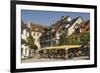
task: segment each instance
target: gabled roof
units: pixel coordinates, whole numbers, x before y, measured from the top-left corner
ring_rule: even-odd
[[[45,29],[49,28],[47,26],[43,26],[39,24],[33,23],[31,21],[30,26],[32,31],[40,32],[44,32],[44,28]]]
[[[90,29],[90,20],[88,20],[86,21],[79,26],[84,30],[82,31],[89,31]]]
[[[80,16],[76,18],[71,21],[71,24],[74,24],[80,17],[82,20],[83,22],[83,20],[81,16]]]
[[[56,22],[50,26],[51,30],[53,27],[55,30],[55,31],[59,30],[63,27],[66,26],[64,25],[70,22],[67,20],[69,17],[70,16],[62,16],[61,19]]]
[[[22,34],[22,30],[26,29],[27,32],[30,32],[30,30],[27,26],[27,24],[21,24],[21,32]]]
[[[66,17],[62,16],[60,20],[59,20],[53,24],[52,23],[51,28],[53,28],[57,27],[62,26],[62,23],[67,22],[68,22],[67,19],[69,16],[64,16]]]
[[[28,31],[29,31],[29,27],[28,29],[27,24],[24,23],[22,19],[21,21],[21,30],[26,29]]]
[[[67,23],[71,25],[68,27],[68,28],[72,26],[80,17],[82,21],[83,21],[83,20],[81,16],[78,17],[74,19]],[[78,25],[79,27],[79,24],[75,24]],[[66,25],[67,25],[67,24],[66,23]]]

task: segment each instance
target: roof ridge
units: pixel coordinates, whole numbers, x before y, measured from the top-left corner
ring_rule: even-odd
[[[37,23],[31,22],[30,23],[33,27],[34,25],[38,27],[39,25],[39,27],[48,28],[48,26],[42,25]]]

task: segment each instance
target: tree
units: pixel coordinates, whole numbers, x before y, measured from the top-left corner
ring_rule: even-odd
[[[36,49],[37,51],[37,47],[34,43],[35,40],[34,39],[32,35],[31,34],[28,38],[27,36],[27,45],[28,45],[30,49],[34,49],[34,53]]]
[[[66,33],[63,33],[60,37],[60,41],[59,45],[66,45],[67,44],[67,40]]]
[[[63,45],[67,45],[65,44],[70,45],[87,45],[90,41],[90,32],[84,32],[82,33],[78,36],[79,35],[75,36],[77,35],[72,35],[66,38],[64,34],[63,37],[61,40],[62,40],[61,44]],[[81,35],[81,36],[80,37],[80,35]]]
[[[90,41],[90,32],[84,32],[82,36],[80,38],[80,44],[83,45],[87,45]]]
[[[21,44],[23,44],[27,45],[27,42],[23,39],[21,37]]]

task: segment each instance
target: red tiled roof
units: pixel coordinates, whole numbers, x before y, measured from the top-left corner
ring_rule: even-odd
[[[44,29],[48,28],[48,27],[40,25],[41,24],[30,23],[31,29],[33,31],[40,32],[44,32]]]

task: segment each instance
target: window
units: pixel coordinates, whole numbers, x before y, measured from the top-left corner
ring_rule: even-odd
[[[77,41],[78,39],[76,36],[75,40]]]
[[[39,42],[39,39],[37,39],[37,42]]]
[[[39,36],[39,33],[37,33],[37,36]]]
[[[75,31],[75,33],[80,33],[80,28],[76,28]]]
[[[33,34],[35,37],[35,32]]]

